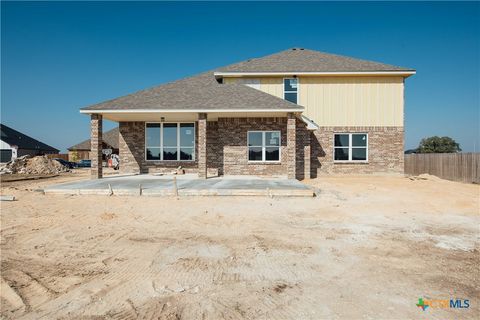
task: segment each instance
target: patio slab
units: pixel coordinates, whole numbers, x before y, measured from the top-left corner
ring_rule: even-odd
[[[95,180],[85,180],[54,185],[48,187],[44,189],[45,194],[95,195],[161,196],[273,196],[295,196],[312,197],[314,194],[313,190],[296,180],[279,178],[239,177],[226,177],[203,179],[199,179],[194,176],[176,176],[176,190],[173,176],[137,175],[132,176],[123,176],[111,177]]]

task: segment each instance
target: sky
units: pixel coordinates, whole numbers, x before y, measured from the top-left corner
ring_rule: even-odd
[[[398,3],[294,2],[85,2],[1,2],[1,122],[65,152],[68,147],[89,138],[89,116],[78,113],[80,108],[224,65],[270,54],[293,47],[300,47],[417,69],[417,74],[405,80],[405,149],[417,147],[421,138],[435,135],[453,137],[467,153],[480,150],[480,82],[480,2],[404,2]],[[104,128],[113,128],[117,123],[105,121]]]

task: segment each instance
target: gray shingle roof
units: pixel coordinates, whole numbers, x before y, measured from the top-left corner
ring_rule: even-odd
[[[292,48],[287,50],[259,58],[252,59],[219,68],[219,72],[363,72],[386,71],[415,71],[412,69],[406,68],[343,56],[305,49],[299,48]]]
[[[102,137],[104,143],[114,149],[119,149],[119,128],[117,127],[113,129],[103,133]],[[89,150],[91,149],[91,141],[92,140],[88,139],[84,141],[68,148],[68,150],[72,151]]]
[[[297,105],[258,90],[239,84],[219,84],[215,78],[214,72],[210,71],[194,76],[141,91],[132,94],[84,108],[81,110],[133,110],[137,109],[148,110],[176,109],[183,110],[223,110],[227,109],[244,110],[260,109],[265,110],[291,109],[293,111],[300,111],[304,108]]]
[[[410,69],[390,65],[303,49],[293,48],[261,58],[248,60],[194,76],[144,90],[81,109],[85,111],[106,110],[179,110],[184,111],[201,109],[206,111],[213,110],[283,110],[302,111],[303,107],[241,84],[219,84],[215,78],[215,72],[348,72],[371,71],[414,71]]]

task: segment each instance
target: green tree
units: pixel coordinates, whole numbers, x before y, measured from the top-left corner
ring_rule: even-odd
[[[449,137],[442,137],[435,136],[422,139],[418,148],[417,149],[417,153],[455,153],[461,151],[460,145],[453,139]]]

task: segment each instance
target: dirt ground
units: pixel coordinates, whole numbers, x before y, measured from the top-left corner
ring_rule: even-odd
[[[2,195],[15,195],[18,201],[1,203],[1,317],[27,319],[105,318],[110,319],[461,319],[478,319],[480,309],[479,250],[479,186],[445,181],[433,177],[427,180],[412,180],[402,177],[323,177],[305,182],[317,188],[318,196],[314,198],[217,197],[213,198],[190,197],[170,198],[44,195],[38,190],[50,184],[77,179],[86,175],[75,173],[45,180],[4,183],[1,188]],[[421,309],[415,305],[419,299],[469,299],[470,309]]]

